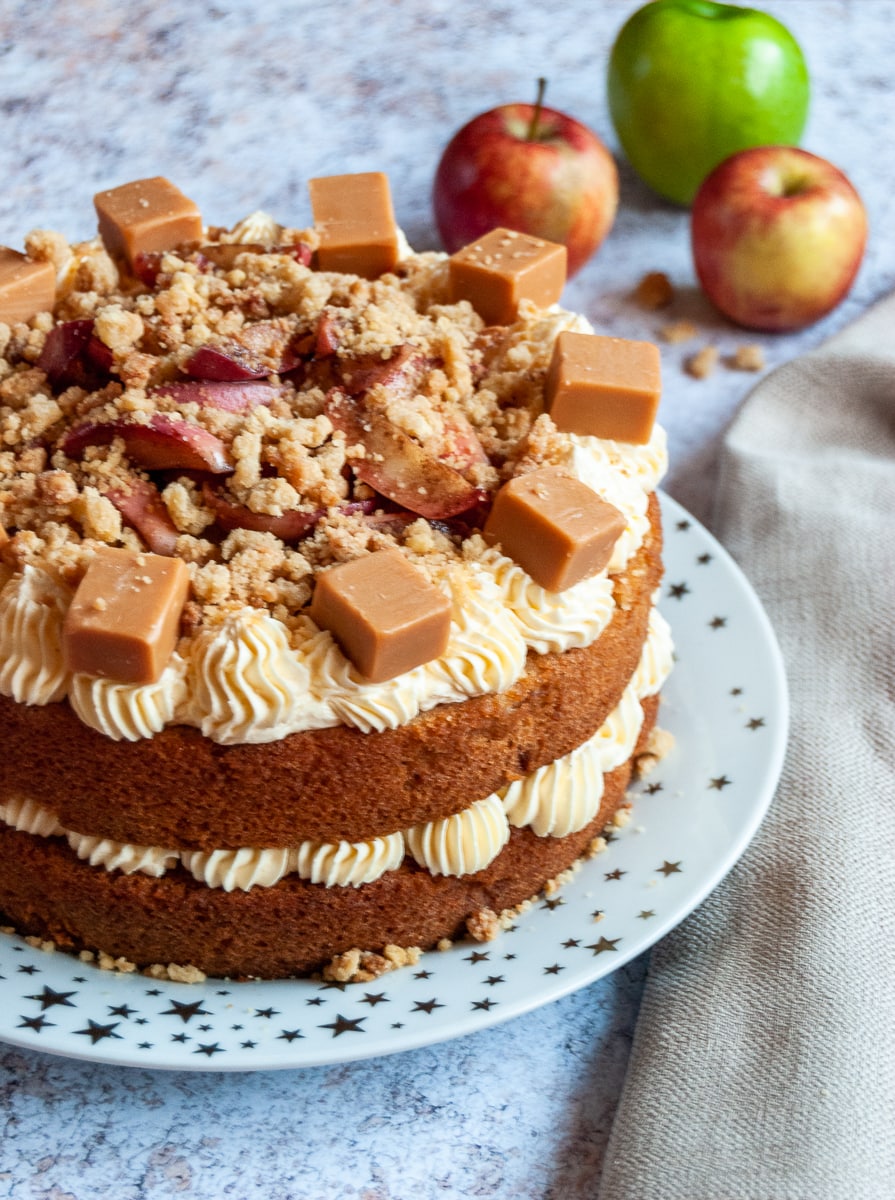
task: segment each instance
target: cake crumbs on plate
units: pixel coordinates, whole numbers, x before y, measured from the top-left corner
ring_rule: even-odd
[[[669,731],[655,726],[651,731],[643,752],[637,756],[634,762],[634,773],[639,778],[644,778],[654,771],[660,761],[670,753],[675,744],[674,735]]]
[[[335,956],[323,969],[319,977],[327,982],[350,983],[370,982],[389,972],[406,966],[415,965],[420,959],[422,952],[419,947],[401,947],[390,944],[385,946],[381,953],[354,948]]]
[[[46,953],[54,953],[57,949],[56,943],[51,940],[42,938],[35,936],[28,936],[23,940],[30,946]],[[0,929],[0,932],[8,932],[4,929]]]
[[[486,942],[495,940],[501,930],[500,918],[491,908],[485,908],[474,913],[466,920],[466,928],[470,937],[477,942]]]

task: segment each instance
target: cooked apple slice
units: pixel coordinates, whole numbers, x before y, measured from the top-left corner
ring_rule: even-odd
[[[185,369],[188,374],[200,380],[227,382],[241,382],[261,379],[272,373],[270,368],[253,353],[232,339],[213,345],[205,345],[198,348],[185,363]]]
[[[52,387],[87,386],[98,372],[108,373],[114,361],[112,351],[94,335],[94,321],[90,317],[65,322],[54,327],[48,334],[37,365],[45,374]]]
[[[364,455],[349,455],[349,462],[359,479],[404,508],[429,519],[444,519],[468,510],[486,498],[486,493],[472,484],[455,469],[422,447],[395,425],[381,408],[373,404],[365,397],[349,395],[334,389],[327,398],[326,411],[335,428],[345,434],[349,448],[360,445],[364,448]]]
[[[322,510],[303,511],[291,510],[279,515],[256,513],[245,506],[229,499],[221,492],[206,481],[202,486],[203,501],[214,514],[217,524],[226,530],[243,529],[259,532],[269,532],[287,542],[298,540],[310,533],[323,514]]]
[[[105,494],[118,510],[125,521],[141,535],[153,553],[173,557],[179,532],[171,519],[158,490],[152,482],[135,476],[130,479],[127,486],[108,488]]]
[[[152,394],[169,397],[179,404],[195,403],[202,407],[238,413],[247,412],[261,405],[269,405],[281,390],[269,384],[250,380],[246,382],[225,382],[208,379],[191,381],[178,381],[152,388]]]
[[[131,460],[148,470],[178,468],[207,471],[216,474],[228,474],[234,469],[232,458],[222,440],[204,428],[164,414],[155,414],[145,423],[138,423],[124,418],[103,422],[88,422],[71,429],[63,440],[62,449],[70,458],[78,459],[88,446],[109,444],[116,438],[122,438]]]
[[[315,346],[314,353],[317,358],[325,358],[335,354],[341,342],[341,332],[342,324],[336,314],[330,309],[324,309],[317,320]]]
[[[199,379],[227,382],[237,382],[262,379],[274,373],[286,373],[300,364],[300,357],[291,348],[292,331],[272,322],[258,322],[246,327],[233,337],[199,347],[187,361],[184,367],[188,374]]]
[[[467,473],[473,466],[487,464],[489,460],[475,429],[463,413],[458,412],[443,420],[444,432],[442,447],[442,457],[452,466],[463,474]]]
[[[310,534],[319,521],[326,515],[328,510],[324,508],[309,511],[291,510],[278,515],[258,513],[229,499],[206,480],[202,487],[203,498],[206,504],[215,514],[217,523],[225,530],[244,529],[260,532],[270,532],[285,542],[294,542]],[[375,505],[375,501],[356,501],[338,507],[339,513],[371,513]]]

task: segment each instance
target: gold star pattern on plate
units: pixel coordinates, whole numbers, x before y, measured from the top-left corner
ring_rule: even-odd
[[[681,873],[681,865],[680,861],[676,862],[670,862],[666,860],[657,870],[659,872],[663,874],[667,877],[676,873]]]
[[[608,939],[602,936],[597,943],[589,945],[585,948],[591,949],[595,956],[608,951],[616,951],[616,945],[622,938]]]

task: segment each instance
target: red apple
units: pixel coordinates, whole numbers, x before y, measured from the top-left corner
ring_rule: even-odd
[[[613,157],[597,135],[575,119],[540,104],[544,86],[541,80],[537,104],[506,104],[476,116],[455,134],[442,154],[436,173],[433,192],[435,218],[445,248],[451,253],[497,227],[505,227],[566,245],[568,253],[568,276],[574,275],[599,247],[613,223],[618,203],[618,175]]]
[[[691,211],[691,237],[695,269],[702,288],[721,312],[742,326],[767,331],[795,330],[813,323],[833,309],[846,296],[862,260],[867,234],[866,214],[860,196],[845,175],[827,160],[791,146],[770,146],[747,149],[729,157],[710,173],[697,191]]]

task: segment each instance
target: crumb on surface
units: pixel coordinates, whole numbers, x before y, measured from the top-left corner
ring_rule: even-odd
[[[762,346],[756,343],[739,345],[725,361],[727,366],[732,369],[750,372],[759,372],[765,367],[765,358]]]
[[[672,302],[675,294],[673,286],[667,274],[660,271],[653,271],[646,274],[641,278],[634,292],[634,300],[641,307],[648,310],[655,310],[669,306]]]
[[[670,344],[677,344],[689,341],[697,336],[698,330],[694,322],[684,319],[669,322],[662,327],[660,333],[663,340]]]
[[[686,358],[684,368],[687,374],[696,379],[705,379],[713,373],[718,363],[719,355],[718,349],[713,346],[706,346]]]

